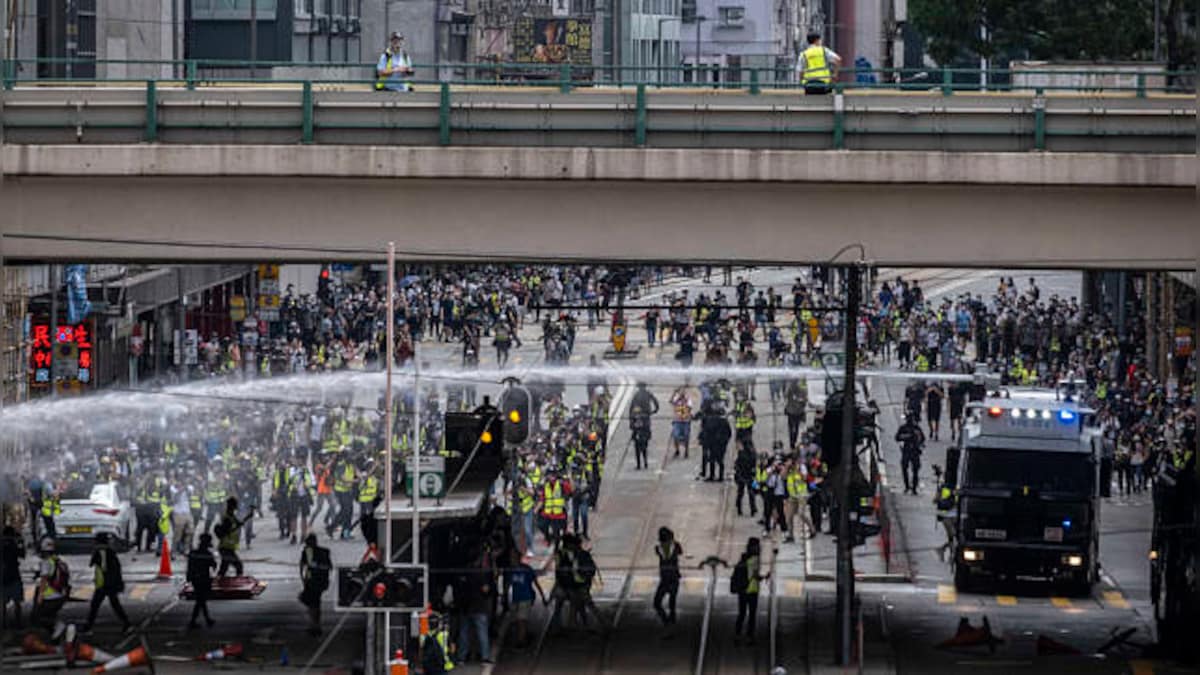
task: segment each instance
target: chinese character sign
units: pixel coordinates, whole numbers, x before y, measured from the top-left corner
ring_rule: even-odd
[[[54,380],[75,380],[81,383],[90,383],[93,364],[93,344],[91,340],[91,322],[85,321],[80,323],[58,325],[52,333],[49,323],[34,323],[31,327],[31,349],[30,356],[34,385],[48,385]]]

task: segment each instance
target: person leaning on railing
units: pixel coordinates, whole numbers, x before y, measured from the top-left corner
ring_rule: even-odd
[[[374,88],[378,91],[399,91],[404,92],[411,91],[411,85],[405,78],[413,73],[411,58],[403,47],[404,37],[400,32],[393,32],[390,37],[389,47],[381,54],[377,67],[377,77]]]
[[[842,59],[837,53],[823,46],[820,34],[816,33],[808,33],[807,38],[808,47],[800,54],[797,65],[797,69],[806,94],[826,94],[830,92],[835,68],[841,65]]]

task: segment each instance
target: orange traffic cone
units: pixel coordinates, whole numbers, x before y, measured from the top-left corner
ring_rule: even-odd
[[[89,661],[95,663],[105,663],[114,659],[113,655],[86,643],[69,643],[64,650],[68,666],[72,666],[78,660]]]
[[[1036,643],[1036,652],[1038,656],[1063,655],[1081,655],[1081,651],[1069,645],[1052,639],[1044,635],[1039,634]]]
[[[117,670],[148,665],[149,661],[148,654],[144,646],[139,646],[122,656],[111,660],[93,669],[92,673],[96,674],[110,672]]]
[[[162,540],[162,544],[159,573],[157,578],[161,581],[171,579],[173,575],[172,571],[169,544],[167,536],[163,536]]]

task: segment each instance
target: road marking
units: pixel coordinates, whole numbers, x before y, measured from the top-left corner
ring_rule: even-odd
[[[130,594],[130,599],[138,601],[144,601],[156,587],[155,585],[147,583],[134,584],[134,587]]]
[[[639,575],[634,577],[630,593],[631,596],[642,596],[650,594],[657,586],[657,578],[651,576]]]
[[[1003,606],[1017,606],[1017,597],[1010,595],[999,595],[995,597],[998,605]]]
[[[95,590],[94,586],[83,586],[76,588],[72,594],[72,597],[82,600],[90,600],[94,594]]]
[[[1129,609],[1130,605],[1119,591],[1111,590],[1103,593],[1105,603],[1111,607],[1119,609]]]
[[[1051,597],[1051,604],[1055,607],[1062,609],[1068,609],[1072,608],[1072,603],[1068,598],[1058,597]]]
[[[794,598],[798,598],[803,597],[803,592],[804,584],[802,580],[794,579],[789,579],[784,581],[784,593],[785,597]]]
[[[956,604],[957,600],[956,589],[952,586],[943,584],[937,586],[937,599],[939,604]]]

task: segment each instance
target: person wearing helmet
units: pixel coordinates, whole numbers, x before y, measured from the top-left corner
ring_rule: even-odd
[[[917,494],[920,458],[925,440],[925,436],[920,427],[917,417],[911,414],[906,417],[906,421],[898,430],[895,436],[895,440],[900,446],[902,460],[901,464],[905,487],[905,493]]]
[[[103,532],[96,535],[96,545],[88,565],[94,569],[94,590],[87,619],[82,632],[90,632],[103,601],[107,598],[114,612],[123,624],[123,632],[128,632],[132,625],[121,604],[119,598],[125,587],[119,558],[111,547],[109,534]]]
[[[220,557],[219,577],[223,577],[231,567],[236,571],[236,576],[243,576],[244,567],[237,553],[243,521],[239,520],[237,516],[238,500],[234,497],[229,497],[226,501],[226,508],[219,523],[214,529],[214,534],[219,538],[218,549]]]
[[[70,590],[70,573],[68,565],[57,553],[54,539],[48,537],[42,541],[41,550],[42,561],[39,565],[32,615],[32,623],[49,628],[53,626],[59,612],[69,596]]]
[[[454,669],[454,663],[450,654],[450,644],[448,627],[439,614],[434,613],[429,616],[429,633],[420,637],[421,659],[422,671],[427,675],[446,673]]]

